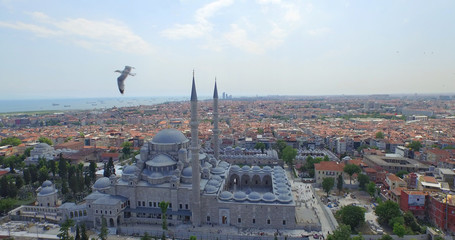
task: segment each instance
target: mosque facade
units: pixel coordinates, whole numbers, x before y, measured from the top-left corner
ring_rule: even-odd
[[[291,229],[295,228],[295,203],[292,196],[290,184],[284,169],[278,165],[270,165],[238,166],[220,159],[218,140],[218,97],[216,83],[214,93],[214,154],[207,154],[201,151],[198,140],[197,97],[193,74],[193,81],[191,97],[191,141],[176,129],[166,129],[159,132],[149,141],[144,144],[135,158],[135,164],[124,167],[122,177],[99,178],[93,186],[93,192],[85,198],[85,203],[81,205],[65,204],[59,208],[68,216],[84,221],[95,227],[101,227],[102,218],[106,218],[109,227],[119,227],[134,224],[161,224],[162,209],[158,206],[160,202],[168,202],[167,221],[169,225],[190,224],[194,226],[209,225],[220,225],[253,228],[268,228]],[[75,215],[72,209],[76,209]]]

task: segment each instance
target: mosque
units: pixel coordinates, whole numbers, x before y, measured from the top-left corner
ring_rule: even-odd
[[[283,168],[279,165],[247,166],[233,165],[219,159],[218,96],[216,84],[214,89],[213,104],[214,127],[213,131],[214,147],[213,155],[202,152],[198,140],[198,104],[195,83],[193,74],[191,98],[191,139],[186,138],[181,132],[175,129],[166,129],[159,132],[148,142],[143,145],[134,165],[124,167],[122,177],[99,178],[93,186],[93,192],[85,198],[85,203],[78,205],[71,203],[66,203],[60,206],[61,215],[82,221],[99,229],[103,217],[106,218],[108,226],[117,228],[131,224],[162,224],[160,203],[164,201],[170,204],[166,212],[168,225],[191,224],[195,226],[208,225],[231,226],[254,228],[292,229],[296,227],[295,212],[296,205],[291,194],[290,183]]]

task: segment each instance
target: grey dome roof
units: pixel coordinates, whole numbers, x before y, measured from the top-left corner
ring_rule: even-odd
[[[43,182],[42,187],[48,187],[52,186],[52,182],[48,180],[47,180]]]
[[[285,203],[289,202],[293,201],[292,200],[291,196],[287,195],[283,195],[285,194],[281,195],[281,193],[278,197],[278,201]]]
[[[172,158],[168,156],[163,154],[159,154],[148,161],[146,163],[147,166],[156,167],[161,167],[172,166],[176,164],[177,162],[172,159]]]
[[[203,167],[202,172],[207,174],[208,173],[210,172],[209,168],[207,167]]]
[[[218,189],[217,187],[211,185],[207,185],[205,188],[206,193],[216,193]]]
[[[226,161],[222,161],[219,163],[219,167],[226,168],[230,167],[229,166],[229,163],[225,162]]]
[[[126,175],[131,175],[135,174],[138,169],[135,165],[130,165],[128,166],[123,169],[123,173],[121,174]]]
[[[240,170],[240,167],[238,165],[235,165],[231,166],[231,171],[232,171],[236,172]]]
[[[236,201],[242,201],[246,200],[247,196],[245,192],[241,191],[238,191],[234,193],[234,196],[233,196]]]
[[[163,177],[163,174],[160,172],[153,172],[150,174],[150,178],[158,179]]]
[[[53,187],[49,186],[47,187],[43,187],[38,194],[40,196],[48,195],[56,192],[56,191]]]
[[[242,167],[242,170],[245,171],[250,171],[251,168],[250,167],[245,165],[245,166]]]
[[[277,190],[277,193],[280,195],[289,195],[290,192],[289,191],[287,188],[281,188]]]
[[[207,184],[210,185],[217,187],[220,185],[220,182],[214,179],[210,179],[212,180],[209,180]]]
[[[248,200],[253,201],[260,201],[261,199],[261,194],[257,192],[251,192],[248,196]]]
[[[192,167],[190,166],[187,167],[182,170],[182,176],[185,177],[192,177]]]
[[[216,175],[215,175],[211,177],[213,178],[211,179],[214,179],[220,182],[222,181],[222,178],[220,176]]]
[[[263,171],[267,172],[271,172],[272,170],[273,169],[269,166],[265,166],[264,168],[263,166]]]
[[[215,167],[217,168],[212,168],[211,173],[216,174],[221,174],[225,172],[225,169],[220,167]]]
[[[231,193],[227,191],[223,191],[219,196],[220,199],[223,200],[231,200],[232,198],[232,193]]]
[[[171,129],[166,129],[162,130],[155,135],[152,139],[152,143],[157,144],[174,144],[181,143],[189,141],[188,140],[181,132],[175,129],[169,128]]]
[[[276,183],[278,184],[274,185],[274,188],[277,189],[282,189],[283,188],[288,189],[288,188],[287,184],[283,183]]]
[[[98,179],[93,186],[94,189],[104,189],[110,187],[110,182],[109,178],[105,177],[101,177],[103,178]]]
[[[252,169],[253,172],[260,172],[261,170],[262,169],[258,166],[253,166]]]
[[[270,192],[268,192],[263,195],[263,200],[267,202],[272,202],[276,200],[276,196],[272,193]]]
[[[180,154],[186,154],[187,152],[188,151],[184,148],[182,148],[177,152]]]

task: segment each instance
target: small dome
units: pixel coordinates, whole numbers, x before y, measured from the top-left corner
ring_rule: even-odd
[[[278,201],[285,203],[291,202],[292,200],[291,196],[283,194],[284,195],[279,195],[278,197]]]
[[[209,168],[205,167],[202,169],[202,171],[203,173],[208,174],[210,172]]]
[[[153,172],[150,174],[150,178],[158,179],[163,177],[163,174],[160,172]]]
[[[52,186],[52,182],[48,180],[47,180],[43,182],[42,186],[43,188],[46,187],[51,187]]]
[[[236,172],[240,171],[240,167],[238,165],[234,165],[232,166],[231,167],[231,171]]]
[[[49,186],[47,187],[42,188],[38,194],[40,196],[48,195],[54,193],[55,193],[56,190],[53,187]]]
[[[208,193],[216,193],[218,189],[217,187],[211,185],[207,185],[205,188],[205,192]]]
[[[110,186],[110,182],[109,178],[105,177],[101,177],[103,178],[98,179],[93,186],[93,188],[99,190],[97,189],[102,189],[109,188]]]
[[[211,173],[214,174],[223,174],[225,171],[225,169],[220,167],[215,167],[217,168],[212,168]]]
[[[123,173],[121,174],[126,175],[134,175],[138,169],[135,165],[130,165],[128,166],[123,169]]]
[[[212,180],[209,180],[207,184],[210,185],[217,187],[220,185],[220,182],[214,179],[210,179]]]
[[[190,141],[182,134],[183,133],[175,129],[170,128],[172,129],[166,129],[162,130],[159,132],[153,137],[151,142],[154,144],[176,144]]]
[[[176,165],[177,162],[172,159],[172,158],[168,156],[163,154],[160,154],[154,157],[150,160],[146,162],[146,165],[152,167],[163,167]]]
[[[220,199],[223,200],[228,201],[226,200],[231,200],[232,198],[232,193],[227,191],[223,191],[219,196]]]
[[[213,178],[211,179],[214,179],[220,182],[222,181],[222,178],[220,176],[216,175],[215,175],[211,177]]]
[[[242,170],[245,171],[250,171],[251,168],[250,167],[245,165],[245,166],[242,167]]]
[[[263,171],[266,172],[271,172],[272,170],[273,169],[269,166],[265,166],[264,168],[263,166]]]
[[[187,154],[187,150],[185,148],[181,148],[178,152],[178,154]]]
[[[253,172],[260,172],[261,170],[262,169],[258,166],[253,166],[252,169]]]
[[[268,192],[264,194],[262,198],[263,198],[264,201],[268,202],[272,202],[276,200],[276,196],[272,193],[270,192]]]
[[[219,163],[219,167],[225,168],[225,169],[229,167],[229,163],[225,162],[226,161],[222,161]]]
[[[174,175],[171,177],[171,182],[176,183],[174,182],[178,182],[178,177]]]
[[[242,201],[246,200],[247,196],[245,192],[241,191],[238,191],[234,193],[234,199],[237,201]]]
[[[261,199],[261,194],[257,192],[251,192],[248,196],[248,200],[256,202],[256,201],[260,201]]]
[[[288,189],[288,186],[286,184],[282,183],[276,183],[278,184],[274,185],[274,188],[277,189],[284,189],[282,188],[287,189]]]
[[[284,169],[280,166],[276,166],[275,165],[274,170],[282,170]]]
[[[281,188],[277,190],[277,193],[280,195],[289,195],[290,192],[289,191],[287,188]]]
[[[192,168],[193,167],[189,166],[185,168],[184,168],[182,172],[182,176],[185,177],[192,177]]]

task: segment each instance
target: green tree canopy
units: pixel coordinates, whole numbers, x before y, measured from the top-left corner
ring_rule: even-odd
[[[339,227],[335,230],[334,230],[332,234],[328,235],[327,240],[350,240],[351,235],[351,231],[350,226],[342,224],[338,226]]]
[[[366,190],[366,186],[369,182],[370,181],[368,176],[364,174],[360,173],[357,178],[359,183],[359,187],[363,190]]]
[[[107,222],[106,218],[103,216],[101,217],[102,221],[102,225],[100,231],[100,233],[98,235],[99,239],[103,240],[107,240],[108,233]]]
[[[339,176],[338,174],[337,183],[337,188],[339,192],[341,192],[343,188],[343,177],[341,173]]]
[[[290,146],[286,146],[283,150],[282,154],[282,158],[292,169],[294,162],[294,160],[297,155],[297,150]]]
[[[413,141],[407,146],[410,148],[414,151],[419,151],[422,146],[421,142],[419,141]]]
[[[369,182],[371,183],[368,183],[367,188],[367,192],[371,195],[369,196],[374,197],[377,189],[376,184],[373,182]]]
[[[403,178],[405,174],[406,175],[409,173],[405,170],[401,170],[399,171],[395,174],[395,175],[401,178]]]
[[[361,172],[361,168],[358,166],[354,164],[346,164],[343,170],[349,175],[350,179],[350,184],[352,184],[351,181],[352,175],[355,173],[359,173]]]
[[[0,146],[3,146],[8,145],[17,146],[21,144],[23,142],[20,139],[14,136],[12,137],[7,137],[1,140],[0,142]]]
[[[265,144],[261,142],[258,142],[256,143],[254,148],[256,149],[260,149],[263,154],[266,147]]]
[[[350,225],[351,229],[355,229],[357,227],[362,223],[365,221],[365,212],[363,208],[358,206],[348,205],[349,206],[345,206],[338,211],[337,213],[340,217],[343,224]]]
[[[381,223],[386,223],[388,224],[390,219],[400,216],[401,216],[399,206],[397,203],[390,200],[388,200],[381,203],[376,207],[375,212],[378,217],[378,221]]]
[[[274,143],[273,148],[277,151],[278,155],[278,156],[281,160],[282,157],[282,153],[283,149],[287,146],[286,142],[283,140],[277,140],[275,144]]]
[[[72,219],[68,218],[67,218],[61,226],[58,236],[60,240],[73,240],[74,238],[69,233],[70,228],[74,225],[74,221]]]
[[[393,233],[400,237],[403,237],[405,235],[406,231],[406,230],[403,224],[396,222],[393,226]]]
[[[45,143],[51,146],[53,145],[52,141],[48,138],[44,137],[40,137],[38,140],[38,142],[43,143]]]
[[[122,152],[126,159],[127,158],[128,158],[132,152],[132,146],[133,146],[131,142],[127,141],[128,142],[123,142],[121,146],[122,146]]]
[[[169,202],[168,202],[163,201],[159,203],[159,207],[161,208],[162,215],[161,213],[162,223],[162,228],[163,230],[167,230],[168,229],[167,226],[167,210],[169,206]]]
[[[326,178],[324,178],[322,182],[322,187],[327,194],[327,198],[329,195],[330,190],[334,187],[335,180],[333,179],[335,178],[328,177]]]
[[[375,133],[377,134],[375,135],[376,139],[384,139],[384,133],[381,131]]]

